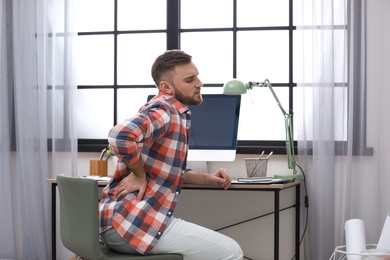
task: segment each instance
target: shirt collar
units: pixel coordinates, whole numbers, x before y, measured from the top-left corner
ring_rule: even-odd
[[[154,98],[162,98],[168,102],[171,105],[177,108],[177,109],[180,113],[184,113],[188,111],[189,110],[188,106],[187,106],[183,104],[174,97],[175,96],[168,95],[162,92],[159,92],[157,96]]]

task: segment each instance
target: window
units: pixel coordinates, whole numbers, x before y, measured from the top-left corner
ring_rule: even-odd
[[[147,96],[157,92],[150,74],[150,68],[155,58],[167,49],[181,49],[192,55],[200,73],[200,77],[204,84],[203,93],[214,94],[222,93],[222,84],[232,78],[237,78],[243,81],[262,81],[268,78],[285,109],[293,109],[294,94],[293,69],[293,43],[292,0],[257,1],[247,0],[154,0],[140,1],[118,0],[84,0],[75,2],[77,11],[75,24],[78,31],[79,111],[79,151],[100,151],[107,144],[107,135],[112,126],[128,117],[133,115],[146,100]],[[242,96],[238,149],[238,153],[259,153],[263,150],[285,154],[285,137],[283,117],[270,91],[266,88],[256,88]]]

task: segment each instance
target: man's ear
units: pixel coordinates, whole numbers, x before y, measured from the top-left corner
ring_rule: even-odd
[[[173,89],[170,83],[166,81],[161,81],[159,85],[159,87],[160,91],[161,91],[167,94],[172,95],[173,95]]]

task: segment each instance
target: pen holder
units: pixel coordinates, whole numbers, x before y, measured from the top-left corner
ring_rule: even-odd
[[[99,176],[107,176],[108,174],[108,161],[106,160],[90,160],[90,175]]]
[[[245,158],[246,168],[248,178],[249,177],[266,177],[268,159],[264,158]]]

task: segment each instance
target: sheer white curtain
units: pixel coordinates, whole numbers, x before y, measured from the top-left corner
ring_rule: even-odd
[[[390,110],[390,89],[389,83],[390,60],[388,47],[390,43],[390,20],[387,15],[390,10],[390,2],[385,0],[368,1],[364,0],[305,0],[300,2],[301,6],[295,10],[295,18],[297,26],[296,38],[296,47],[300,47],[294,59],[299,59],[303,63],[295,66],[297,70],[295,81],[299,82],[297,89],[301,102],[295,104],[296,131],[298,132],[299,161],[305,170],[309,199],[309,207],[308,228],[305,240],[305,259],[329,259],[336,246],[345,244],[344,224],[348,219],[357,218],[364,220],[367,243],[377,243],[387,214],[390,210],[390,172],[387,158],[390,156],[390,142],[388,114]]]
[[[0,259],[51,259],[51,249],[50,186],[44,181],[48,178],[54,177],[62,171],[58,160],[70,164],[74,175],[76,170],[77,142],[74,120],[76,104],[75,103],[76,86],[74,83],[72,57],[72,41],[71,26],[69,17],[71,8],[70,1],[50,0],[25,1],[21,0],[0,0],[0,71],[1,75],[0,90],[0,134],[1,138],[0,149],[1,180],[0,185],[1,194],[0,207]]]

